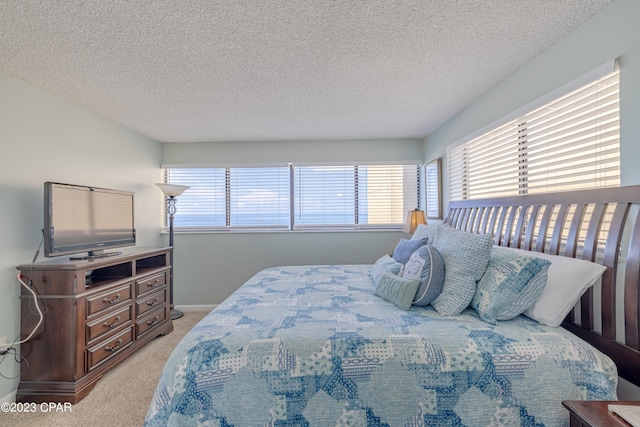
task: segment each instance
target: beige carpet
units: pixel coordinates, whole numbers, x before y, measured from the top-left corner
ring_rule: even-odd
[[[71,412],[61,413],[44,413],[39,411],[35,413],[12,414],[0,413],[0,426],[25,427],[72,427],[76,426],[91,427],[141,426],[143,422],[163,367],[170,353],[184,335],[202,318],[208,313],[204,312],[186,312],[184,317],[174,321],[174,331],[168,335],[153,340],[109,372],[99,381],[89,395],[71,408]],[[123,383],[129,386],[122,387]]]

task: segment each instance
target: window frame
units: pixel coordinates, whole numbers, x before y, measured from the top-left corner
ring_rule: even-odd
[[[425,165],[425,190],[426,218],[439,220],[443,219],[442,192],[442,158],[440,157]]]

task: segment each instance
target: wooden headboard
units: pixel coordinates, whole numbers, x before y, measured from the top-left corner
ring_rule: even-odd
[[[640,185],[634,186],[474,200],[455,201],[450,203],[445,214],[444,222],[460,230],[494,235],[494,245],[520,248],[527,250],[584,259],[602,264],[607,267],[600,286],[594,286],[585,293],[577,307],[568,315],[562,325],[612,358],[618,367],[619,375],[640,387],[640,217],[638,213],[640,206]]]

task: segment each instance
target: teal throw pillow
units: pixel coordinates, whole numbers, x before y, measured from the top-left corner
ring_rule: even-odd
[[[374,263],[370,270],[370,275],[375,282],[377,282],[382,274],[386,272],[389,272],[396,275],[400,275],[403,268],[403,264],[397,261],[390,256],[385,254]]]
[[[538,299],[546,286],[548,273],[551,262],[541,258],[520,255],[511,251],[496,246],[492,252],[487,270],[479,282],[471,305],[485,322],[495,325],[497,320],[507,320],[515,318],[533,305]]]
[[[441,292],[431,304],[440,315],[458,315],[469,306],[475,294],[477,281],[481,279],[487,267],[491,252],[493,239],[491,235],[464,232],[451,227],[442,226],[437,228],[434,245],[443,258],[445,266],[444,282]]]
[[[444,261],[442,257],[435,247],[431,245],[426,245],[421,247],[412,254],[409,260],[405,265],[402,275],[403,278],[415,279],[419,279],[421,282],[413,301],[413,305],[420,306],[425,306],[429,304],[440,294],[444,280],[445,268]]]
[[[411,306],[417,290],[420,284],[420,280],[416,279],[406,279],[385,271],[380,277],[375,288],[374,294],[394,304],[404,310],[409,310]]]

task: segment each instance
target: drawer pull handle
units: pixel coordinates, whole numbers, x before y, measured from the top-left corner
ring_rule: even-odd
[[[156,279],[152,282],[150,281],[146,283],[149,288],[156,286],[160,283],[160,281],[159,279]]]
[[[147,325],[152,326],[156,324],[159,320],[159,317],[157,316],[155,316],[153,320],[149,320],[145,323],[147,323]]]
[[[147,301],[147,306],[152,306],[159,302],[159,298],[157,297],[155,297],[154,300],[150,301]]]
[[[103,349],[105,349],[105,351],[109,351],[111,352],[116,351],[120,348],[120,344],[122,344],[122,338],[121,338],[116,341],[114,346],[113,347],[107,346]]]
[[[105,322],[104,321],[103,326],[107,327],[112,328],[118,325],[121,319],[121,317],[119,316],[117,316],[112,323]]]
[[[103,298],[102,302],[105,304],[113,304],[119,302],[121,295],[120,293],[117,293],[114,299],[108,299],[107,297]]]

